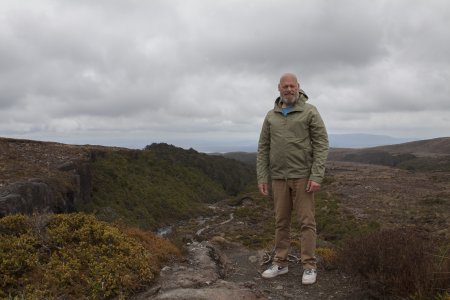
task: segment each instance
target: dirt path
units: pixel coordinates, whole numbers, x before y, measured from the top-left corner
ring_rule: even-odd
[[[194,242],[187,245],[187,255],[184,261],[173,262],[162,269],[161,274],[154,285],[145,292],[136,296],[133,300],[152,299],[206,299],[224,300],[233,299],[271,299],[275,300],[290,299],[366,299],[365,295],[351,279],[334,270],[325,270],[320,267],[317,284],[307,286],[302,285],[300,281],[302,272],[300,264],[290,264],[288,273],[272,279],[263,279],[260,275],[265,267],[261,266],[262,256],[261,252],[250,250],[240,245],[221,240],[213,239],[212,241]]]
[[[212,299],[217,300],[224,299],[271,299],[275,300],[288,299],[367,299],[364,293],[352,279],[340,273],[335,269],[330,269],[320,262],[318,273],[318,280],[316,284],[308,286],[301,285],[302,268],[300,263],[291,262],[288,273],[272,279],[262,279],[261,274],[269,265],[262,265],[266,258],[264,249],[252,250],[233,239],[233,232],[237,231],[251,235],[249,231],[252,226],[235,215],[236,207],[232,207],[223,202],[213,207],[217,215],[207,218],[195,219],[175,229],[176,234],[182,235],[186,255],[183,261],[174,261],[163,268],[159,277],[153,286],[144,293],[136,296],[133,300],[150,299]],[[252,204],[247,204],[253,210]],[[259,214],[264,213],[260,209]]]

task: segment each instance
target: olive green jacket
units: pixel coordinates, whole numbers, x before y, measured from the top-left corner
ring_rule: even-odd
[[[325,164],[329,150],[327,132],[323,121],[318,111],[313,105],[306,103],[309,98],[301,89],[299,98],[294,106],[293,110],[284,116],[281,109],[280,97],[276,99],[274,109],[268,112],[264,121],[259,139],[257,159],[257,175],[258,183],[268,183],[270,179],[283,179],[308,178],[318,183],[322,182],[325,170]]]

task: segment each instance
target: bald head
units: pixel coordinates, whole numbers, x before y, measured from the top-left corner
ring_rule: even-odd
[[[280,84],[284,81],[294,81],[298,83],[298,80],[296,75],[292,73],[286,73],[282,75],[280,79]]]
[[[278,90],[279,90],[282,103],[289,106],[294,104],[297,99],[299,95],[299,92],[300,86],[297,79],[296,75],[291,73],[286,73],[281,76],[280,81],[278,85]]]

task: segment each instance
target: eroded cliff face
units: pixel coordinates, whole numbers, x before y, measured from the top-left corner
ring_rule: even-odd
[[[73,191],[68,192],[66,195],[55,190],[53,186],[39,178],[35,178],[27,181],[23,181],[15,182],[0,189],[0,216],[2,217],[6,215],[22,213],[25,214],[41,213],[56,212],[68,212],[72,211],[73,203],[74,199],[66,196],[71,194],[74,195]]]
[[[89,201],[92,189],[91,178],[91,169],[88,162],[80,162],[77,164],[73,164],[74,168],[66,171],[63,178],[57,177],[36,177],[15,181],[0,187],[0,217],[7,215],[20,213],[24,214],[43,213],[63,213],[74,212],[76,206],[80,203],[85,203]]]
[[[25,214],[42,213],[55,213],[72,212],[78,204],[89,202],[92,190],[92,179],[91,162],[106,148],[99,146],[78,146],[36,141],[0,138],[0,217],[7,215],[21,213]]]

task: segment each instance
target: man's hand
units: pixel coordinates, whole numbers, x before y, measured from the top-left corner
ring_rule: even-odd
[[[307,184],[306,191],[307,192],[315,192],[319,190],[320,190],[320,184],[315,182],[316,181],[309,180]]]
[[[265,196],[268,196],[268,183],[259,183],[258,186],[260,193]]]

